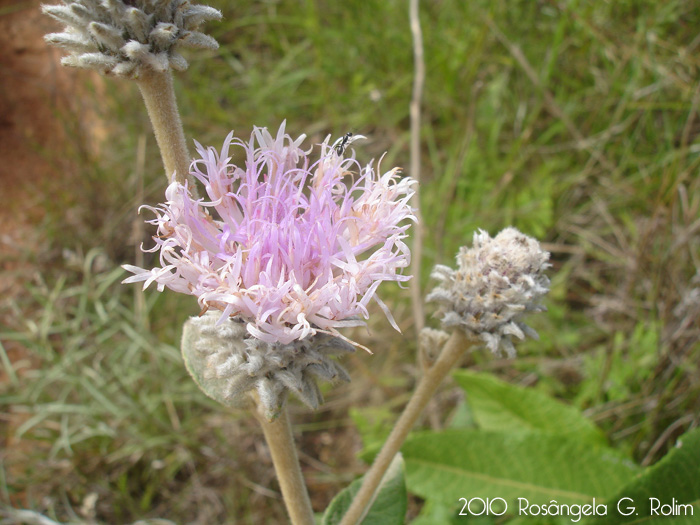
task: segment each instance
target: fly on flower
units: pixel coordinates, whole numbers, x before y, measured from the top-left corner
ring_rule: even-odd
[[[322,332],[338,335],[337,328],[364,324],[358,317],[368,319],[368,303],[373,297],[397,330],[391,314],[375,292],[382,281],[405,281],[411,278],[400,273],[410,262],[410,251],[404,242],[411,220],[415,220],[409,202],[415,181],[401,176],[397,167],[381,175],[371,163],[363,167],[353,158],[343,158],[327,140],[320,146],[320,158],[312,164],[309,153],[300,148],[305,136],[293,139],[285,133],[284,122],[274,138],[265,128],[255,128],[248,143],[228,135],[220,151],[197,144],[198,158],[191,163],[191,174],[204,185],[208,198],[194,200],[186,184],[171,183],[166,191],[166,202],[156,207],[143,206],[157,215],[150,223],[159,227],[153,247],[144,251],[159,252],[160,266],[149,270],[124,264],[133,275],[123,281],[129,283],[144,281],[144,289],[155,281],[158,287],[196,296],[203,311],[213,308],[221,311],[220,323],[233,316],[245,321],[248,333],[264,342],[286,344]],[[232,163],[234,147],[243,153],[240,165]],[[344,146],[361,136],[344,136]]]

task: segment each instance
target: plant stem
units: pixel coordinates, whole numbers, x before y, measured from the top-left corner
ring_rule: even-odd
[[[292,525],[315,525],[314,516],[306,486],[301,472],[291,427],[285,406],[276,420],[270,421],[256,410],[254,412],[262,427],[264,435],[270,450],[273,462],[284,500]]]
[[[423,222],[420,203],[420,184],[421,180],[420,167],[420,135],[421,103],[425,73],[424,55],[422,34],[420,25],[418,0],[409,0],[410,25],[413,42],[414,60],[414,67],[413,92],[410,104],[410,127],[411,131],[410,146],[410,175],[418,184],[412,203],[415,211],[416,222],[413,227],[412,259],[413,277],[409,285],[411,290],[413,314],[417,338],[424,325],[423,295],[421,291],[421,267],[423,236]]]
[[[173,175],[177,182],[184,184],[189,172],[189,157],[180,116],[177,108],[172,75],[170,71],[162,72],[146,71],[141,74],[137,81],[147,109],[162,158],[168,182],[171,182]],[[192,192],[195,187],[190,180],[189,188]]]
[[[425,373],[387,440],[368,471],[365,475],[362,484],[351,505],[339,525],[355,525],[360,523],[373,501],[377,487],[395,455],[400,449],[408,434],[430,399],[449,372],[466,350],[473,343],[459,330],[455,330],[435,362]]]

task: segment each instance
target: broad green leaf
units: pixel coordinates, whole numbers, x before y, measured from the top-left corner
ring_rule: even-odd
[[[453,507],[438,503],[428,499],[424,504],[419,515],[415,519],[411,521],[411,525],[459,525],[465,522],[471,525],[473,521],[466,521],[464,517],[458,515],[461,504],[457,506]],[[479,522],[479,525],[493,525],[493,518],[488,521],[483,523]]]
[[[700,524],[700,428],[682,435],[677,442],[677,446],[655,465],[646,469],[641,475],[619,490],[615,496],[607,501],[608,513],[606,517],[588,519],[591,525],[620,525],[624,524],[667,525]],[[664,517],[664,510],[669,515]],[[621,512],[618,513],[618,502]]]
[[[540,517],[528,515],[517,516],[517,506],[513,512],[513,506],[508,507],[510,511],[502,516],[482,514],[478,516],[470,516],[463,500],[456,506],[449,506],[445,504],[438,504],[428,499],[424,505],[419,516],[411,521],[411,525],[500,525],[504,523],[511,525],[571,525],[580,521],[574,516],[569,515],[562,517]],[[494,507],[495,513],[500,514],[501,510]]]
[[[203,354],[195,350],[195,344],[199,339],[201,335],[200,330],[196,325],[188,320],[184,325],[183,330],[181,346],[181,351],[186,369],[200,389],[208,396],[225,406],[232,407],[236,407],[240,406],[240,401],[236,400],[234,401],[226,394],[228,390],[228,380],[219,378],[210,378],[204,379],[204,374],[206,367],[206,363]]]
[[[576,408],[562,403],[536,390],[515,386],[497,379],[489,374],[461,370],[454,373],[454,377],[467,394],[467,399],[477,423],[482,430],[505,431],[531,430],[564,436],[570,436],[574,439],[605,446],[605,438],[602,432]]]
[[[518,498],[526,498],[530,504],[540,504],[555,500],[561,503],[589,503],[594,497],[600,500],[609,497],[630,481],[638,471],[638,467],[613,450],[599,447],[565,437],[534,433],[503,433],[457,429],[438,433],[428,432],[416,433],[409,437],[402,449],[406,466],[408,490],[422,497],[443,502],[452,506],[456,505],[461,497],[500,497],[506,499],[510,509]]]
[[[403,525],[407,507],[407,496],[405,484],[405,468],[402,456],[399,452],[395,457],[384,476],[380,485],[375,499],[369,511],[362,521],[362,525]],[[338,524],[349,507],[362,482],[362,478],[354,481],[345,489],[338,494],[331,502],[325,512],[321,522],[322,525],[334,525]]]
[[[457,429],[458,428],[469,428],[473,429],[477,427],[477,424],[475,420],[473,411],[469,403],[461,402],[463,403],[458,403],[451,414],[447,428]]]

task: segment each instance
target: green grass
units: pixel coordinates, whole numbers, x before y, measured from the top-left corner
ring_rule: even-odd
[[[543,338],[520,346],[520,358],[508,363],[477,355],[476,366],[561,397],[586,409],[617,447],[631,452],[638,461],[654,462],[666,452],[679,434],[697,422],[700,394],[698,333],[693,321],[700,313],[698,304],[679,307],[699,266],[698,223],[700,219],[698,47],[699,2],[679,1],[558,2],[445,0],[421,5],[427,70],[422,126],[423,213],[429,231],[422,268],[423,284],[435,262],[451,264],[458,247],[469,242],[477,227],[494,233],[510,223],[546,242],[554,261],[550,314],[532,321]],[[106,523],[124,523],[145,517],[163,517],[186,523],[273,523],[285,520],[282,503],[265,490],[274,486],[267,462],[259,463],[259,431],[244,413],[223,413],[204,398],[186,376],[177,349],[180,325],[197,310],[193,300],[147,291],[144,308],[151,328],[134,311],[134,289],[120,285],[119,263],[132,262],[136,172],[144,173],[145,201],[158,202],[165,184],[155,144],[135,87],[109,78],[99,99],[101,115],[111,120],[108,143],[97,158],[74,149],[83,166],[72,189],[46,199],[50,248],[66,247],[89,254],[76,270],[53,258],[42,280],[15,303],[16,321],[0,334],[5,349],[27,348],[29,357],[17,364],[0,348],[0,360],[11,375],[0,391],[17,456],[3,457],[0,502],[33,508],[65,521],[75,515],[89,493],[99,494],[94,517]],[[355,148],[361,161],[387,154],[382,166],[407,166],[413,56],[405,2],[228,2],[216,1],[225,18],[207,28],[222,46],[216,53],[190,53],[191,70],[178,76],[177,87],[187,138],[218,147],[231,129],[246,138],[254,125],[276,128],[284,118],[291,134],[307,133],[312,143],[350,131],[371,137]],[[383,294],[407,336],[392,333],[377,311],[369,344],[377,354],[352,357],[353,385],[327,393],[332,407],[314,415],[295,415],[305,426],[304,451],[334,468],[307,464],[315,508],[320,510],[356,470],[347,412],[351,406],[395,407],[390,398],[404,398],[411,378],[395,374],[414,363],[408,294],[390,286]],[[65,229],[65,208],[77,209],[85,218],[83,230]],[[146,161],[140,168],[136,158],[137,143],[146,134]],[[108,256],[99,269],[93,246]],[[446,396],[439,405],[446,411],[455,401]]]
[[[169,517],[197,521],[202,479],[226,485],[220,476],[228,477],[239,468],[241,449],[230,449],[228,441],[249,424],[241,423],[238,430],[231,429],[241,414],[224,414],[198,390],[183,368],[178,348],[146,330],[144,324],[149,315],[169,315],[171,324],[181,326],[187,309],[179,307],[179,314],[170,315],[157,294],[149,296],[140,312],[134,308],[134,290],[118,284],[125,276],[123,269],[100,269],[100,252],[90,251],[81,268],[64,273],[50,288],[43,280],[28,289],[33,298],[26,306],[36,314],[20,323],[16,331],[2,333],[6,344],[30,349],[31,366],[18,362],[8,368],[11,379],[0,401],[4,413],[10,416],[13,439],[30,443],[32,448],[16,447],[16,454],[4,457],[3,468],[7,474],[3,492],[8,500],[25,501],[28,506],[65,519],[67,507],[78,508],[91,492],[98,496],[95,513],[113,523],[130,521],[137,517]],[[235,489],[213,499],[224,515],[258,514]],[[250,434],[237,442],[253,447],[258,429],[249,430]],[[61,499],[46,506],[45,494],[61,495]],[[176,492],[176,500],[167,499]],[[271,512],[270,520],[279,515]]]

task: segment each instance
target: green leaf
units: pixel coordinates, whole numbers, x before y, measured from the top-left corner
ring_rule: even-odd
[[[407,508],[407,496],[405,484],[405,468],[402,456],[399,452],[395,457],[384,476],[380,485],[377,490],[376,498],[366,516],[362,521],[362,525],[403,525]],[[321,524],[324,525],[334,525],[338,524],[349,507],[362,482],[362,478],[354,481],[345,489],[338,494],[331,502],[325,512]]]
[[[493,431],[524,430],[536,431],[552,434],[575,437],[575,439],[599,445],[605,445],[606,441],[602,432],[576,408],[562,403],[536,390],[515,386],[499,380],[489,374],[461,370],[454,373],[454,377],[467,394],[467,398],[473,412],[473,416],[480,428]]]
[[[613,450],[591,446],[590,444],[564,437],[534,433],[503,433],[457,429],[439,433],[427,432],[412,434],[401,449],[406,463],[407,486],[410,491],[424,498],[443,502],[453,506],[463,497],[500,497],[505,499],[511,508],[518,498],[525,498],[532,504],[555,500],[561,503],[589,503],[593,497],[603,499],[613,494],[630,481],[638,471],[638,467]]]
[[[204,373],[206,368],[205,355],[195,350],[195,344],[201,336],[201,332],[197,325],[188,320],[184,325],[183,330],[181,346],[181,351],[185,366],[187,370],[199,388],[209,397],[227,407],[240,407],[240,400],[233,399],[227,395],[228,389],[228,379],[224,378],[204,378]]]
[[[471,406],[465,402],[458,403],[451,414],[447,428],[457,429],[458,428],[469,428],[473,429],[477,427],[477,424],[474,418],[474,414]]]
[[[411,525],[459,525],[466,522],[464,517],[458,515],[462,505],[461,501],[453,508],[446,505],[440,504],[430,500],[426,500],[419,515],[415,519],[411,521]],[[493,525],[493,518],[487,523],[478,525]],[[470,521],[466,521],[470,525],[473,523]]]
[[[652,524],[667,525],[700,524],[700,429],[696,429],[680,437],[677,446],[655,465],[647,469],[638,477],[620,490],[607,502],[608,512],[606,517],[590,518],[589,523],[593,525]],[[663,505],[672,505],[664,510],[671,510],[674,516],[662,516]],[[618,503],[622,512],[631,514],[626,516],[618,511]],[[634,506],[634,511],[626,510]],[[693,505],[687,508],[683,505]],[[695,516],[690,515],[691,510]]]

